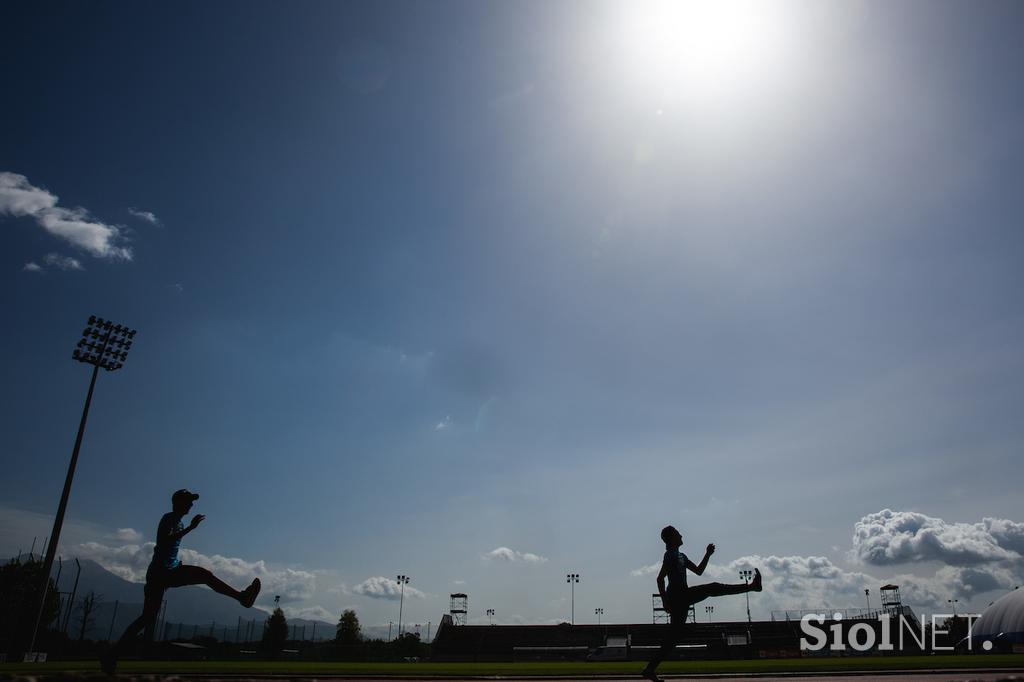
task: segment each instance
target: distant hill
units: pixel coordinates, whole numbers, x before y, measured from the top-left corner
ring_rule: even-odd
[[[258,608],[245,609],[232,600],[216,593],[205,587],[189,586],[168,590],[165,595],[166,607],[163,619],[167,624],[166,636],[171,637],[190,637],[194,634],[210,635],[211,626],[215,637],[223,639],[226,633],[228,641],[236,641],[238,625],[242,622],[242,639],[251,631],[255,639],[260,639],[263,622],[270,614]],[[75,588],[76,566],[74,559],[65,559],[60,570],[58,589],[62,594],[62,619],[66,617],[66,602],[74,589],[76,606],[92,590],[99,598],[99,604],[93,624],[86,637],[105,640],[111,631],[116,638],[130,622],[141,614],[143,601],[143,584],[130,582],[110,572],[92,560],[82,559],[77,588]],[[298,618],[288,619],[289,628],[294,628],[295,636],[304,638],[312,640],[314,632],[317,640],[334,638],[336,624]],[[76,637],[80,627],[80,620],[76,611],[72,611],[68,626],[68,633]],[[57,564],[51,574],[57,578]],[[22,560],[29,560],[29,555],[23,555]]]

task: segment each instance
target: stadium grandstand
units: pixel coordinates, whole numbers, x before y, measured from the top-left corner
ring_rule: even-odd
[[[464,613],[444,614],[433,642],[432,659],[442,661],[646,660],[662,642],[668,628],[659,605],[655,600],[652,623],[571,625],[567,623],[552,625],[465,625]],[[895,598],[878,610],[850,609],[827,609],[774,611],[771,620],[703,623],[687,622],[684,638],[677,647],[676,658],[697,659],[775,658],[814,655],[854,655],[866,653],[848,649],[837,651],[828,647],[819,652],[800,651],[801,617],[811,613],[823,616],[817,626],[831,633],[837,623],[844,635],[842,642],[850,641],[845,635],[854,625],[865,624],[875,631],[875,641],[881,641],[881,615],[903,616],[908,626],[918,631],[920,624],[910,608],[898,602],[898,590]],[[459,594],[456,602],[461,605],[465,597]]]

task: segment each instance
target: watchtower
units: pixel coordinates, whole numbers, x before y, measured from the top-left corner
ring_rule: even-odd
[[[660,594],[652,593],[652,602],[653,624],[666,624],[670,622],[670,615],[665,609]],[[688,612],[684,622],[689,622],[696,623],[696,613],[694,605],[690,604],[688,608]]]
[[[450,595],[450,613],[454,625],[466,625],[468,612],[468,596],[464,593],[454,593]]]
[[[652,593],[653,624],[665,624],[669,622],[670,618],[668,613],[665,609],[662,602],[661,595],[657,593]]]
[[[898,585],[893,584],[883,585],[880,589],[882,610],[891,615],[898,615],[902,613],[902,604]]]

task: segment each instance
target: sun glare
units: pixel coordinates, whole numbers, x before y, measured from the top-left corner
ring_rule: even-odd
[[[783,65],[792,37],[788,13],[789,3],[763,0],[634,0],[621,4],[614,29],[620,49],[621,66],[633,82],[683,96],[726,95],[755,87],[766,79],[775,77]]]

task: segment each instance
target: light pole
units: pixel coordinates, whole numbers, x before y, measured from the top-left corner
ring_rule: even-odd
[[[952,605],[953,614],[952,614],[955,619],[957,616],[956,609],[956,605],[959,601],[959,599],[950,599],[946,601]]]
[[[404,601],[404,586],[409,583],[410,578],[405,575],[397,575],[397,581],[401,588],[400,599],[400,610],[398,626],[398,637],[400,638],[402,634],[402,612]]]
[[[604,613],[604,609],[600,607],[596,608],[595,609],[595,615],[597,616],[599,626],[601,623],[601,617]]]
[[[36,637],[40,626],[49,585],[49,576],[58,544],[93,394],[99,368],[112,372],[121,368],[131,347],[136,330],[91,315],[72,356],[74,360],[93,365],[93,370],[82,415],[57,512],[47,548],[43,568],[38,611],[30,642],[29,652],[34,653]]]
[[[748,569],[744,569],[739,572],[740,576],[744,581],[745,585],[748,585],[751,578],[753,574],[752,570]],[[745,593],[746,601],[746,605],[748,620],[748,625],[752,624],[751,623],[751,618],[749,604],[749,591]]]
[[[496,611],[492,608],[487,608],[486,612],[489,618],[489,625],[493,625],[493,617]]]
[[[571,573],[566,575],[567,581],[571,587],[571,624],[575,625],[574,624],[574,588],[575,584],[579,583],[580,575],[575,573]]]
[[[714,606],[709,605],[705,607],[705,610],[708,615],[709,623],[712,621],[711,617],[714,611]]]
[[[870,590],[867,588],[865,588],[864,592],[866,600],[868,613],[869,611],[870,613]]]

